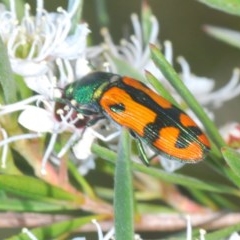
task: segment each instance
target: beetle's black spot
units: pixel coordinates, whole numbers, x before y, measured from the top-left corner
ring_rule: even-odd
[[[188,147],[191,139],[189,141],[188,136],[187,134],[186,134],[182,131],[180,131],[180,133],[175,144],[175,147],[179,149],[183,149]]]
[[[159,133],[159,129],[163,128],[165,126],[161,123],[163,122],[152,122],[154,123],[149,123],[145,125],[144,130],[144,136],[143,138],[150,144],[157,140],[159,138],[158,131]]]
[[[185,130],[184,132],[184,128],[179,128],[180,132],[177,140],[175,146],[177,148],[183,149],[188,147],[193,141],[193,140],[197,140],[197,137],[202,134],[201,130],[197,127],[193,126],[192,127],[188,127],[187,131]],[[190,135],[189,133],[191,133],[191,137]]]
[[[111,111],[116,113],[125,111],[125,105],[123,103],[120,103],[116,104],[110,105],[110,109]]]

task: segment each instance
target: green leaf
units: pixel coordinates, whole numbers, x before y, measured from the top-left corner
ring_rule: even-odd
[[[166,172],[160,169],[149,167],[147,167],[141,164],[133,163],[132,161],[132,169],[135,170],[145,173],[151,176],[162,180],[169,183],[173,183],[179,185],[191,188],[195,188],[200,190],[211,191],[209,192],[223,193],[233,195],[240,197],[240,191],[237,189],[222,184],[218,184],[213,182],[203,181],[200,180],[192,177],[185,176],[181,174],[173,173]],[[101,157],[102,158],[107,160],[113,164],[115,164],[116,158],[116,154],[112,151],[106,148],[100,146],[96,144],[92,144],[92,152]]]
[[[204,192],[200,190],[196,189],[191,189],[190,192],[193,197],[194,195],[194,199],[195,199],[200,203],[205,206],[208,207],[213,210],[217,210],[218,208],[218,207],[214,201],[212,200],[211,195],[207,194]]]
[[[236,15],[240,15],[240,1],[238,0],[198,0],[198,1],[203,3],[209,6],[210,7],[214,8],[227,13]]]
[[[207,193],[197,189],[193,188],[192,188],[188,190],[194,197],[197,201],[203,205],[208,207],[213,210],[216,210],[224,208],[225,209],[237,210],[239,209],[238,204],[234,203],[231,198],[229,200],[229,196],[224,196],[217,193]]]
[[[235,150],[229,147],[223,147],[221,150],[224,158],[232,170],[236,175],[240,177],[240,153],[239,153]]]
[[[0,174],[13,174],[20,175],[22,174],[18,168],[16,166],[14,161],[12,152],[11,151],[7,151],[6,164],[6,166],[5,167],[1,167],[0,170]],[[3,148],[0,148],[0,156],[4,156],[2,155],[3,153]]]
[[[232,199],[227,196],[222,196],[218,194],[209,194],[209,198],[210,198],[218,204],[218,207],[219,205],[221,209],[230,209],[234,211],[238,211],[239,209],[239,205],[236,201],[232,201]]]
[[[53,224],[49,226],[32,229],[31,232],[38,240],[55,239],[60,239],[57,237],[59,237],[64,234],[68,235],[73,231],[82,226],[89,223],[94,219],[99,220],[103,219],[105,217],[102,215],[93,215],[91,216],[83,217],[65,221],[58,223]],[[25,233],[21,233],[17,235],[6,239],[4,240],[29,240],[29,238]]]
[[[96,198],[96,196],[92,188],[88,183],[84,177],[80,174],[79,173],[79,172],[74,165],[72,161],[67,161],[68,167],[70,172],[74,178],[83,190],[82,191],[90,197],[92,198]]]
[[[205,26],[204,27],[204,31],[208,33],[211,36],[226,43],[235,47],[240,48],[240,32],[224,28],[207,25]]]
[[[164,56],[161,52],[156,46],[152,45],[150,45],[152,58],[157,67],[161,70],[162,73],[165,77],[177,91],[178,93],[184,100],[193,111],[199,119],[200,119],[209,135],[209,136],[212,140],[219,148],[225,145],[225,143],[220,134],[217,128],[205,112],[201,106],[181,80],[176,72],[171,65],[165,58]]]
[[[160,179],[166,182],[172,183],[184,186],[190,188],[194,188],[212,192],[222,193],[235,195],[239,197],[240,197],[240,191],[234,188],[221,184],[213,183],[215,182],[202,181],[196,178],[190,177],[183,175],[175,173],[172,173],[166,172],[160,169],[148,167],[148,168],[140,164],[133,163],[133,169],[137,170],[152,176]]]
[[[11,68],[9,61],[7,52],[4,44],[3,43],[1,37],[0,39],[0,54],[1,52],[0,61],[0,85],[2,89],[3,92],[4,102],[7,104],[13,103],[17,101],[17,90],[15,82],[13,76]],[[1,89],[0,92],[1,94]]]
[[[18,91],[18,97],[21,99],[25,99],[30,97],[31,95],[32,97],[32,91],[26,84],[22,76],[18,75],[14,75],[14,77]]]
[[[152,29],[152,21],[151,19],[153,15],[151,9],[146,1],[143,1],[142,3],[141,12],[141,16],[142,28],[143,34],[144,44],[148,44],[149,42]]]
[[[221,239],[225,239],[231,235],[235,232],[236,232],[240,231],[240,224],[238,223],[239,224],[232,225],[232,226],[221,229],[222,230],[215,231],[211,233],[204,235],[205,239],[206,240],[212,240]],[[239,238],[235,238],[233,239],[237,239]],[[228,239],[230,239],[229,237]]]
[[[16,194],[23,196],[28,197],[35,199],[43,198],[59,200],[73,201],[76,202],[81,203],[83,200],[81,195],[75,195],[71,193],[67,192],[60,188],[56,187],[36,178],[31,177],[27,176],[7,175],[0,175],[0,189]]]
[[[176,101],[172,96],[169,91],[167,91],[161,82],[153,75],[152,74],[151,72],[147,71],[145,71],[145,75],[148,81],[159,94],[160,95],[169,101],[174,104],[174,105],[179,107],[177,102]]]
[[[73,210],[78,208],[79,210],[79,206],[66,205],[66,203],[62,203],[54,202],[55,203],[37,201],[29,200],[23,199],[25,200],[11,199],[7,199],[9,198],[2,199],[1,197],[0,202],[1,202],[0,207],[0,211],[6,211],[25,212],[42,212],[40,213],[47,212],[47,213],[54,212],[58,211],[57,212],[65,210]]]
[[[132,240],[134,233],[134,228],[133,224],[134,220],[133,213],[133,190],[132,177],[130,155],[130,137],[127,129],[123,128],[118,151],[118,155],[116,165],[115,175],[114,198],[115,227],[115,234],[117,240]]]

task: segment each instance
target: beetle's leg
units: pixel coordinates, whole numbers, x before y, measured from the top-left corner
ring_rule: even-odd
[[[156,153],[152,155],[149,159],[151,161],[152,160],[160,154]]]
[[[97,114],[98,114],[98,112],[84,108],[80,108],[74,107],[72,108],[77,112],[86,116],[91,116]]]
[[[135,138],[139,155],[140,159],[143,163],[144,164],[147,166],[149,166],[149,160],[145,151],[141,140],[134,132],[130,131],[130,134]]]
[[[139,156],[142,162],[147,166],[149,166],[149,160],[144,149],[143,145],[141,140],[137,137],[136,140],[138,151],[140,155],[141,156]]]
[[[99,116],[97,117],[96,117],[92,119],[90,119],[87,123],[87,127],[95,125],[99,120],[105,119],[105,117],[103,116]]]

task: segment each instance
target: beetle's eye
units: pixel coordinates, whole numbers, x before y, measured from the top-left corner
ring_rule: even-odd
[[[117,103],[119,104],[114,104],[110,106],[110,109],[111,111],[116,113],[125,111],[125,105],[122,103]]]

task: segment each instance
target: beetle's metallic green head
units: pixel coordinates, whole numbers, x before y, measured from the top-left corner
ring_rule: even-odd
[[[119,75],[113,74],[114,73],[102,72],[93,72],[74,82],[66,86],[63,93],[63,98],[65,98],[61,100],[62,103],[65,99],[65,102],[74,105],[73,102],[75,102],[79,107],[94,108],[91,110],[99,111],[98,100],[102,94],[104,90],[104,88],[112,81],[110,80],[116,77],[119,78]]]

